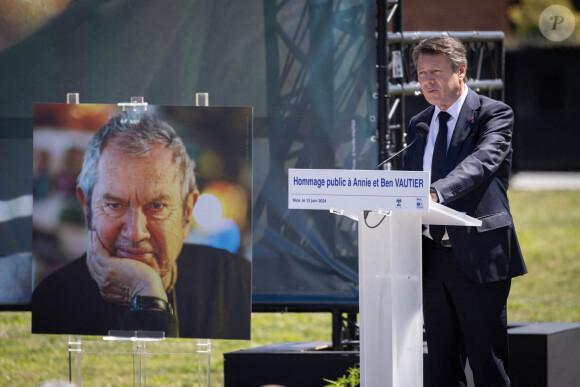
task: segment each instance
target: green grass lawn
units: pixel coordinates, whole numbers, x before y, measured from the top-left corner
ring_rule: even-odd
[[[580,191],[564,192],[510,192],[512,211],[529,273],[525,276],[514,279],[508,307],[508,317],[510,321],[540,321],[580,322]],[[30,335],[30,312],[0,312],[0,386],[34,386],[43,381],[68,378],[68,337],[55,335]],[[331,315],[322,313],[304,314],[268,314],[252,315],[252,341],[215,340],[211,342],[211,376],[212,386],[223,385],[223,353],[270,344],[291,341],[331,341]],[[131,344],[119,344],[114,352],[111,345],[94,341],[101,338],[83,338],[85,348],[104,346],[97,351],[83,355],[83,386],[133,386],[133,362],[137,360],[120,348]],[[192,355],[170,355],[162,353],[148,357],[147,386],[195,386],[194,376],[199,367],[205,367],[205,360]],[[180,342],[169,340],[162,344],[169,352],[180,346]]]
[[[516,228],[528,270],[528,275],[513,279],[508,308],[508,320],[513,321],[529,321],[534,322],[545,321],[580,322],[580,191],[562,192],[515,192],[510,192],[510,202]]]

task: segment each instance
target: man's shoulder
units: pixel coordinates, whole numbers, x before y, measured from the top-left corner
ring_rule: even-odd
[[[413,128],[420,122],[424,122],[428,124],[428,126],[430,122],[435,108],[432,104],[426,108],[412,117],[409,122],[409,128]]]
[[[86,263],[86,255],[84,255],[70,262],[53,272],[43,279],[35,289],[35,293],[50,291],[50,289],[58,288],[60,292],[64,287],[74,287],[77,283],[85,284],[91,280]]]
[[[49,276],[55,276],[66,275],[70,273],[77,273],[86,271],[88,274],[88,269],[86,265],[86,255],[83,255],[67,263],[58,269]]]
[[[236,267],[241,269],[245,267],[250,267],[250,262],[242,256],[228,251],[224,249],[218,248],[212,246],[193,244],[184,244],[178,260],[178,265],[181,266],[212,268],[226,267]]]
[[[186,256],[192,256],[197,254],[201,254],[210,255],[222,259],[235,259],[238,255],[227,250],[207,245],[184,243],[179,257]]]
[[[203,290],[198,294],[204,294],[206,301],[211,297],[215,301],[224,296],[233,297],[241,297],[246,301],[246,296],[250,294],[251,282],[251,262],[241,255],[232,253],[226,250],[209,246],[188,244],[183,246],[182,252],[177,260],[178,272],[177,288],[182,294],[193,286]],[[225,302],[224,299],[218,302]]]
[[[176,288],[178,313],[180,321],[180,334],[184,337],[205,337],[231,339],[249,339],[250,327],[251,299],[251,262],[241,255],[232,253],[226,250],[209,246],[184,244],[180,255],[177,261],[178,269]]]
[[[466,101],[470,105],[476,105],[471,107],[475,109],[481,108],[482,111],[489,110],[512,110],[507,104],[502,101],[494,99],[490,97],[477,93],[470,88]]]
[[[53,332],[52,329],[43,332],[41,320],[52,319],[63,323],[62,319],[74,321],[81,316],[85,316],[87,311],[104,302],[96,284],[92,279],[86,265],[86,257],[82,256],[62,267],[49,275],[36,286],[32,295],[32,303],[33,326],[41,333]],[[64,332],[57,328],[54,332]]]

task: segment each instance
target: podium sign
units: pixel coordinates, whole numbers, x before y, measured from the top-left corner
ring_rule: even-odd
[[[359,294],[361,386],[422,387],[423,383],[422,254],[422,224],[432,224],[462,226],[481,226],[480,221],[431,201],[429,191],[430,174],[426,172],[359,170],[317,170],[289,169],[289,209],[326,209],[358,220],[359,256]]]
[[[424,172],[365,170],[312,169],[289,169],[288,176],[288,205],[290,209],[307,209],[326,210],[335,209],[356,211],[363,210],[408,211],[428,211],[429,201],[429,189],[430,173]]]

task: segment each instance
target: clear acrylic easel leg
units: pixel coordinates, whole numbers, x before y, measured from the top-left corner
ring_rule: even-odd
[[[78,387],[82,387],[83,380],[87,386],[99,385],[108,381],[115,381],[118,385],[146,387],[148,378],[153,375],[156,381],[174,381],[176,375],[167,368],[187,369],[188,371],[180,376],[185,384],[197,387],[211,387],[210,369],[211,361],[211,343],[209,339],[171,339],[164,341],[135,338],[116,338],[106,337],[104,341],[97,338],[85,338],[84,343],[81,336],[68,336],[69,373],[69,382]]]
[[[133,343],[133,350],[134,372],[134,378],[136,378],[136,384],[134,380],[134,385],[141,387],[147,385],[146,376],[146,360],[147,356],[146,347],[146,342],[144,341],[138,340]]]
[[[81,368],[82,353],[81,344],[82,344],[80,336],[69,336],[69,342],[68,340],[69,350],[69,382],[74,384],[78,387],[81,387]]]
[[[211,381],[210,373],[211,353],[211,343],[209,339],[198,339],[196,344],[197,348],[196,353],[197,351],[197,376],[198,374],[197,386],[202,387],[206,386],[210,387]],[[205,367],[205,373],[204,370],[204,365]]]

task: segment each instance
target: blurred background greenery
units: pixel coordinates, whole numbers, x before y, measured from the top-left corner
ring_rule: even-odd
[[[510,322],[541,322],[546,321],[569,322],[580,322],[580,198],[580,191],[510,191],[510,199],[515,223],[529,271],[528,275],[514,279],[508,306],[508,318]],[[67,380],[69,373],[68,336],[30,334],[30,312],[1,312],[0,317],[0,386],[34,386],[46,380]],[[331,315],[322,313],[263,313],[252,315],[252,341],[215,340],[211,342],[211,356],[210,369],[212,386],[223,386],[223,354],[243,349],[277,343],[293,341],[331,341]],[[102,349],[100,353],[88,353],[83,355],[83,385],[108,386],[122,386],[133,385],[133,356]],[[147,385],[152,386],[196,386],[195,376],[200,367],[204,370],[208,361],[193,356],[159,354],[147,358]],[[169,340],[163,343],[169,352],[180,345],[178,341]],[[82,338],[86,349],[101,338]]]
[[[510,32],[506,37],[506,43],[510,46],[534,46],[538,47],[543,46],[554,46],[554,42],[545,39],[540,30],[539,22],[540,16],[545,9],[553,5],[559,5],[568,8],[574,16],[576,27],[569,38],[555,44],[565,46],[576,46],[580,45],[580,28],[578,28],[580,21],[580,1],[576,0],[512,0],[507,9],[507,13],[510,24]]]

